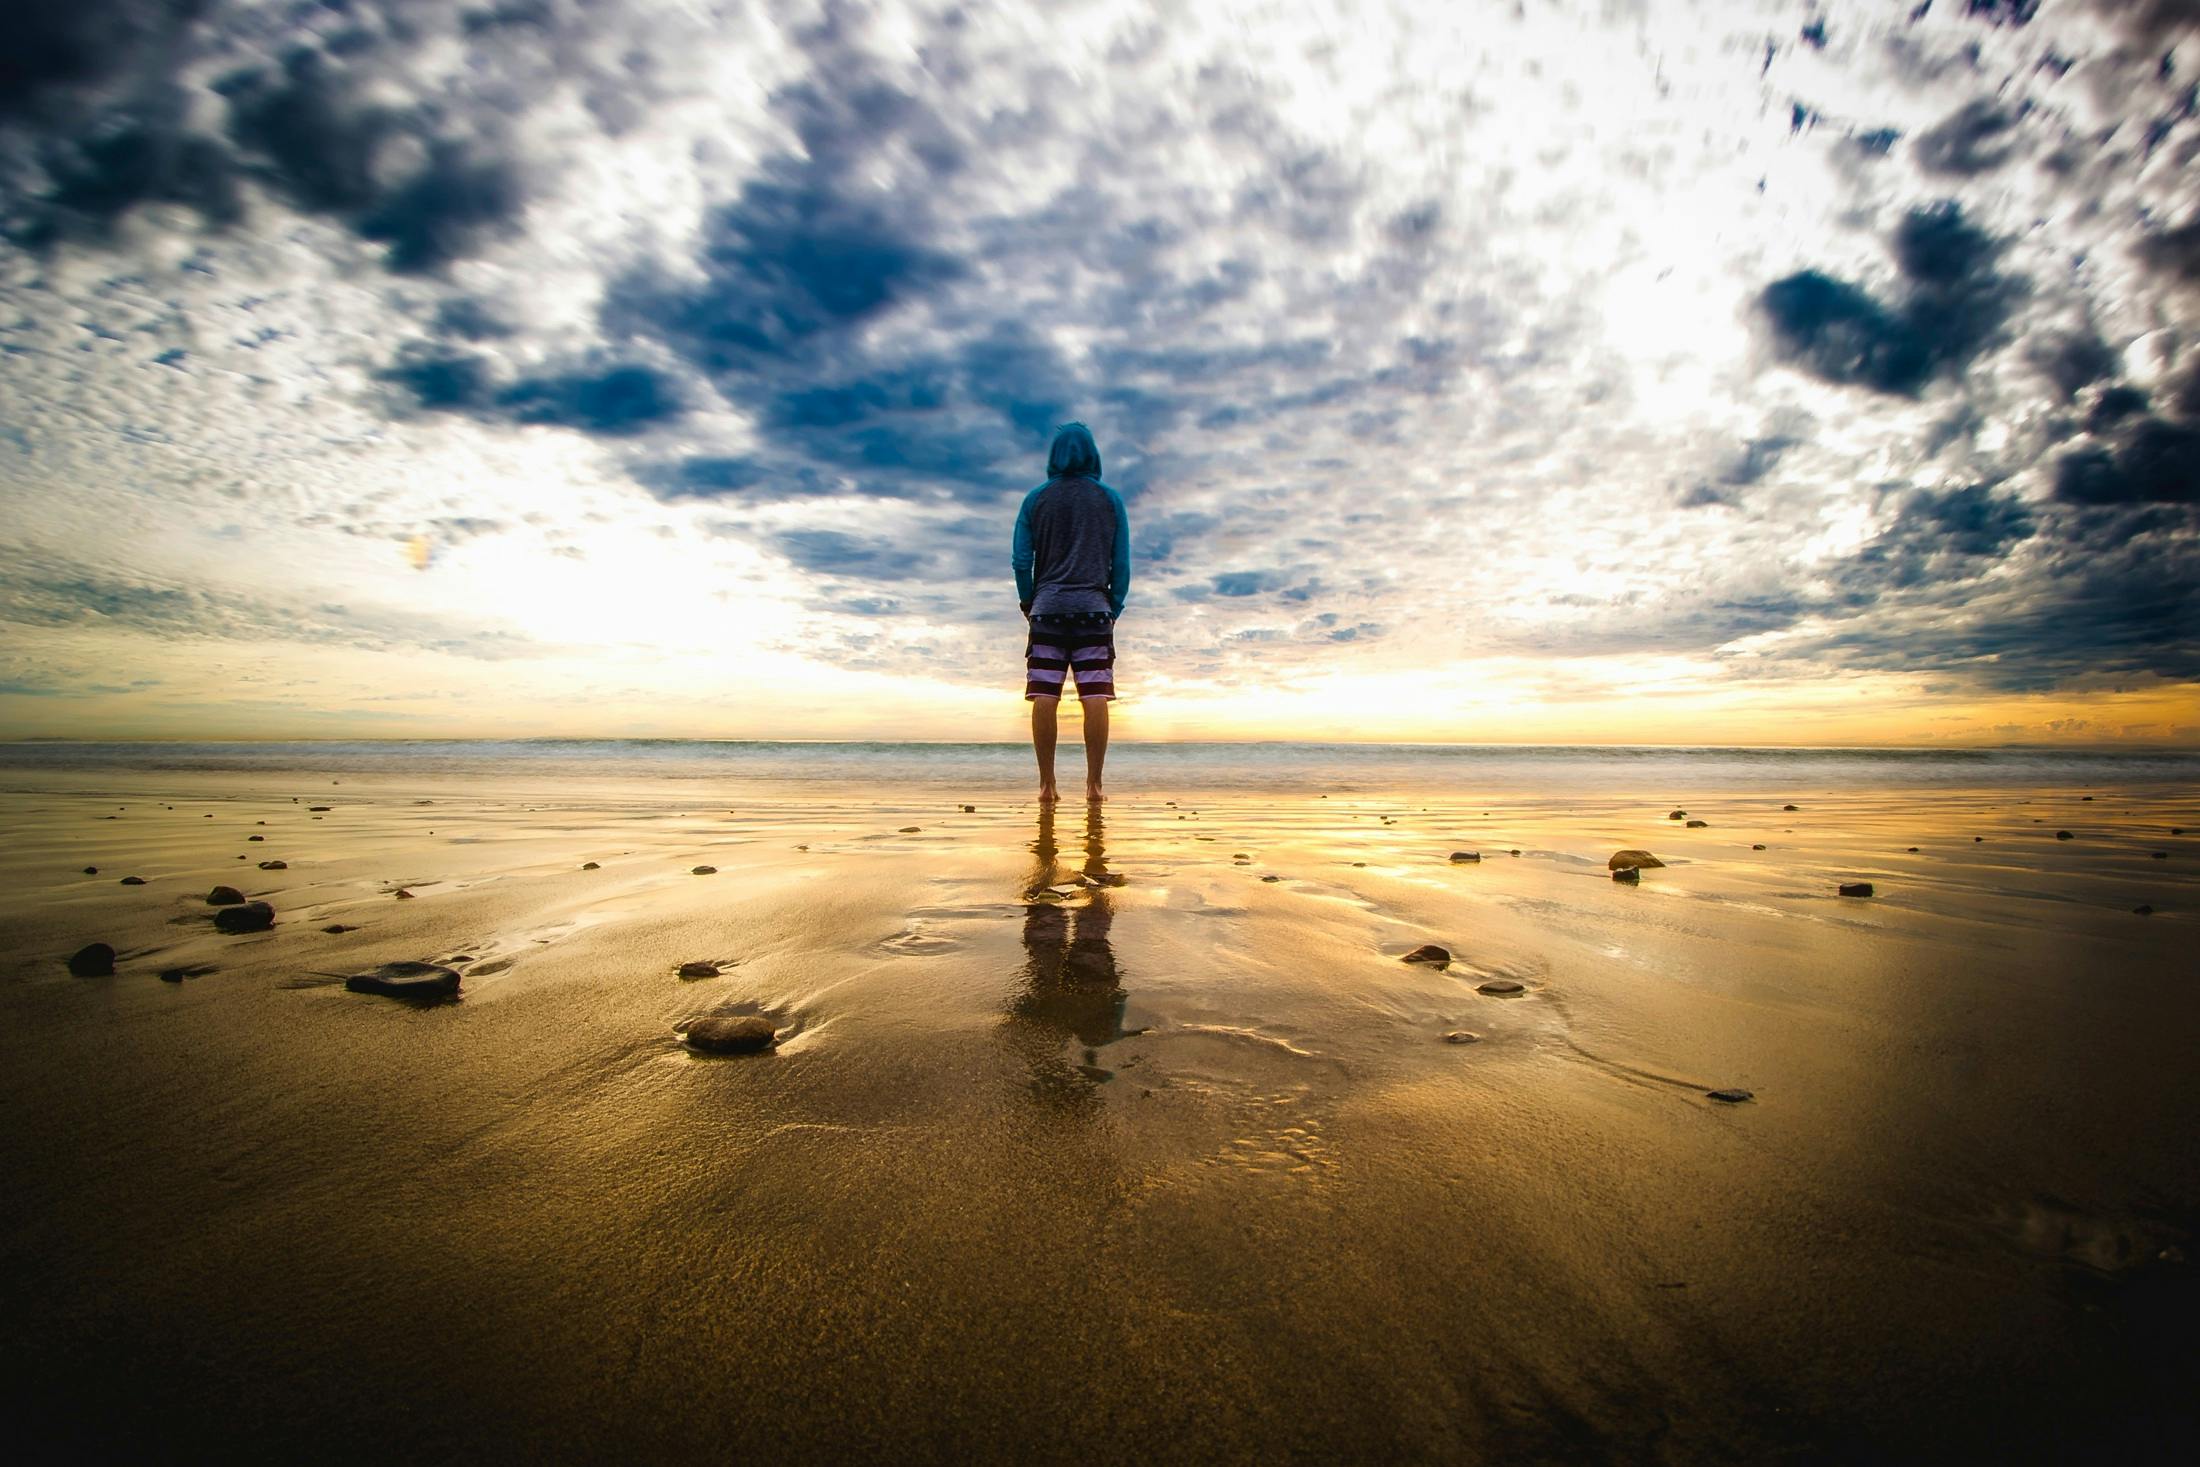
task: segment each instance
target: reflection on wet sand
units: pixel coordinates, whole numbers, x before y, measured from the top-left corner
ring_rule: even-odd
[[[1105,863],[1105,816],[1096,804],[1087,808],[1083,865],[1072,879],[1061,875],[1055,807],[1041,806],[1032,852],[1033,863],[1021,893],[1025,904],[1023,985],[1008,1007],[1011,1038],[1030,1068],[1034,1090],[1043,1096],[1072,1102],[1090,1099],[1090,1087],[1113,1077],[1099,1062],[1098,1049],[1121,1037],[1125,998],[1111,936],[1115,878]],[[1063,1052],[1071,1040],[1083,1047],[1076,1062]]]

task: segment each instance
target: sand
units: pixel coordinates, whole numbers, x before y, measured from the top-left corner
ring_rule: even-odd
[[[10,778],[0,868],[0,1251],[10,1432],[47,1450],[492,1461],[793,1459],[1263,1461],[1285,1458],[1527,1461],[2184,1458],[2195,1442],[2200,1079],[2194,940],[2200,799],[2191,788],[1718,791],[1670,792],[1252,793],[1121,789],[1105,809],[1044,812],[1009,789],[757,788],[145,772]],[[422,1005],[344,989],[344,977],[402,961],[459,971],[459,999]],[[678,1031],[699,1016],[766,1017],[777,1044],[759,1055],[698,1055]],[[272,931],[222,936],[202,898],[218,882],[274,907]],[[113,977],[72,977],[68,955],[97,940],[118,950]],[[1606,859],[1632,846],[1667,863],[1622,886]],[[1448,968],[1399,960],[1425,942],[1451,950]]]

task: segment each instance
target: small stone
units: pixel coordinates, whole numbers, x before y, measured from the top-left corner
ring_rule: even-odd
[[[900,827],[897,833],[920,833],[922,828],[918,826]]]
[[[2164,860],[2168,859],[2169,853],[2166,851],[2155,851],[2151,853],[2151,859]]]
[[[1799,806],[1793,803],[1783,804],[1783,810],[1789,812],[1794,812],[1799,810]]]
[[[340,934],[356,930],[355,926],[338,923],[328,925],[321,929],[325,934]]]
[[[580,870],[593,870],[600,869],[600,863],[593,861],[582,863]]]
[[[399,961],[383,964],[368,972],[350,975],[344,985],[348,991],[411,999],[431,999],[453,996],[459,992],[461,975],[449,968],[424,962]]]
[[[1709,1098],[1728,1103],[1743,1103],[1753,1099],[1753,1091],[1737,1088],[1723,1088],[1705,1092]]]
[[[1452,955],[1449,950],[1439,945],[1431,944],[1424,944],[1403,955],[1401,961],[1406,963],[1429,964],[1441,967],[1449,964],[1452,960]]]
[[[718,868],[712,865],[699,865],[691,868],[691,874],[698,875],[705,875],[716,874]]]
[[[1524,985],[1514,980],[1500,978],[1488,980],[1478,985],[1478,991],[1489,995],[1508,995],[1522,992]]]
[[[324,813],[329,811],[332,807],[325,805],[316,805],[308,807],[309,812],[316,813]],[[429,801],[423,800],[415,802],[421,804],[429,803]]]
[[[146,884],[145,878],[133,875],[121,878],[119,884],[127,886],[141,886]]]
[[[806,852],[811,848],[806,844],[798,844],[793,848],[799,851]]]
[[[415,894],[408,889],[402,888],[398,888],[393,894],[394,899],[415,899]]]
[[[259,835],[252,835],[247,837],[248,842],[263,842],[266,837]]]
[[[287,863],[279,859],[259,862],[258,869],[265,870],[287,870]]]
[[[1251,859],[1249,853],[1239,852],[1233,854],[1233,859],[1242,861]]]
[[[115,950],[107,943],[92,943],[83,947],[67,959],[68,970],[72,975],[82,977],[110,976],[114,973]]]
[[[1623,867],[1612,871],[1611,876],[1613,881],[1623,884],[1639,885],[1641,881],[1640,870],[1635,867]]]
[[[464,953],[451,956],[446,962],[453,964],[466,963],[471,963],[475,961],[472,955]]]
[[[1350,864],[1355,868],[1364,868],[1367,863],[1363,862],[1354,862]]]
[[[1685,828],[1692,829],[1708,828],[1708,822],[1701,819],[1690,819],[1685,822]]]
[[[1851,882],[1839,884],[1838,894],[1845,897],[1871,897],[1874,893],[1872,884],[1868,882]]]
[[[1453,863],[1479,863],[1482,858],[1479,852],[1469,851],[1454,851],[1450,853],[1449,860]]]
[[[1979,836],[1973,836],[1973,843],[1982,843],[1984,838]]]
[[[2154,915],[2155,909],[2150,905],[2146,904],[2142,904],[2132,909],[2134,915],[2149,916]]]
[[[1678,821],[1686,819],[1686,811],[1677,809],[1669,813],[1668,819]]]
[[[82,869],[83,874],[90,875],[97,875],[100,869],[95,866],[88,866]]]
[[[965,804],[960,806],[961,813],[976,813],[976,806],[971,804]]]
[[[1751,846],[1752,851],[1762,851],[1768,849],[1763,843],[1756,843]]]
[[[1513,848],[1509,850],[1508,854],[1513,857],[1518,857],[1521,855],[1521,851],[1517,848]]]
[[[712,1054],[745,1054],[761,1052],[772,1047],[776,1040],[776,1027],[767,1019],[756,1016],[724,1016],[698,1019],[691,1023],[685,1033],[686,1042],[693,1049]]]
[[[2180,827],[2171,827],[2169,833],[2174,836],[2180,836],[2185,834],[2185,829]]]
[[[225,885],[217,885],[210,891],[205,900],[208,905],[221,906],[231,906],[244,903],[246,899],[243,893],[234,887]]]
[[[263,901],[251,901],[239,906],[228,907],[215,914],[214,925],[218,931],[233,935],[268,930],[274,925],[275,913],[271,905]]]
[[[1617,851],[1608,859],[1607,868],[1616,871],[1626,868],[1660,868],[1666,864],[1648,851],[1630,848]]]
[[[1481,1036],[1472,1031],[1462,1030],[1454,1030],[1446,1033],[1443,1037],[1446,1044],[1461,1045],[1472,1044],[1480,1041]]]
[[[716,964],[706,961],[691,961],[681,964],[678,970],[678,976],[683,979],[700,979],[721,976],[721,970]]]
[[[160,981],[170,983],[181,984],[188,975],[182,968],[169,968],[159,972],[158,977]]]
[[[1914,846],[1906,848],[1906,853],[1920,853],[1920,848]]]
[[[1275,883],[1280,881],[1280,876],[1273,874],[1267,874],[1260,879],[1266,883]]]
[[[2067,830],[2058,830],[2055,834],[2055,838],[2060,841],[2075,839],[2073,833]]]

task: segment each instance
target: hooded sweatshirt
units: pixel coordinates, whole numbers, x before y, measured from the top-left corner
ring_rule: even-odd
[[[1120,616],[1130,585],[1129,522],[1119,495],[1100,481],[1101,461],[1093,436],[1080,422],[1059,429],[1050,450],[1047,481],[1027,494],[1017,515],[1012,540],[1012,559],[1021,607],[1033,618],[1095,615]]]

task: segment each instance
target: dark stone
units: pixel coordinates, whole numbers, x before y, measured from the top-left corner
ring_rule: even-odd
[[[700,875],[716,874],[718,868],[711,865],[699,865],[691,868],[691,874]]]
[[[356,930],[356,926],[338,923],[325,926],[322,931],[328,934],[340,934],[351,931]]]
[[[776,1041],[776,1027],[767,1019],[756,1016],[722,1016],[696,1019],[687,1028],[684,1039],[692,1049],[711,1054],[748,1054],[770,1049]]]
[[[922,828],[918,826],[900,827],[897,833],[920,833]]]
[[[1648,851],[1630,848],[1617,851],[1608,859],[1607,866],[1613,871],[1635,868],[1661,868],[1666,864]]]
[[[1706,1092],[1709,1098],[1728,1103],[1743,1103],[1753,1099],[1753,1092],[1745,1089],[1733,1088],[1723,1088]]]
[[[158,977],[160,981],[180,985],[188,975],[185,970],[178,968],[169,968],[159,972]]]
[[[332,807],[324,805],[318,805],[307,807],[309,812],[318,813],[328,812]],[[429,803],[426,801],[419,801],[418,803]]]
[[[593,861],[582,863],[580,870],[593,870],[600,869],[600,863]]]
[[[1622,884],[1639,885],[1641,881],[1639,868],[1629,866],[1613,870],[1611,874],[1612,880]]]
[[[1448,965],[1453,955],[1444,947],[1433,944],[1424,944],[1403,955],[1401,961],[1409,963],[1432,964],[1440,967]]]
[[[2145,916],[2149,916],[2153,915],[2155,910],[2151,905],[2146,904],[2142,904],[2132,909],[2135,915]]]
[[[1479,863],[1482,858],[1479,852],[1469,851],[1453,851],[1448,858],[1453,863]]]
[[[1920,848],[1912,846],[1914,847],[1905,848],[1907,853],[1920,853]]]
[[[1868,882],[1851,882],[1839,884],[1838,894],[1845,897],[1871,897],[1874,893],[1872,884]]]
[[[1354,868],[1364,868],[1367,864],[1364,862],[1353,862],[1352,864]]]
[[[225,885],[217,885],[210,891],[205,900],[208,905],[223,906],[231,906],[244,903],[247,899],[238,889]]]
[[[1669,813],[1668,819],[1677,821],[1686,819],[1686,811],[1677,809]]]
[[[127,886],[141,886],[146,884],[145,878],[133,875],[120,878],[119,884]]]
[[[1691,829],[1708,828],[1708,822],[1701,819],[1691,819],[1685,822],[1685,828]]]
[[[2182,836],[2185,832],[2184,828],[2178,827],[2172,827],[2169,832],[2172,836]]]
[[[1751,849],[1754,851],[1762,851],[1768,849],[1763,843],[1757,843],[1752,845]]]
[[[1983,843],[1983,837],[1973,836],[1973,843]]]
[[[1514,980],[1500,978],[1487,980],[1478,986],[1478,991],[1489,995],[1505,995],[1516,994],[1524,991],[1524,985]]]
[[[1447,1044],[1462,1045],[1479,1042],[1481,1036],[1471,1031],[1463,1030],[1448,1031],[1443,1037]]]
[[[1782,806],[1784,811],[1793,812],[1799,810],[1799,806],[1795,804],[1789,803]]]
[[[115,951],[110,945],[103,943],[92,943],[83,947],[67,959],[67,968],[72,975],[82,977],[111,976],[114,971]]]
[[[82,868],[83,874],[94,875],[98,874],[99,870],[96,866],[89,866]]]
[[[2151,858],[2158,860],[2166,860],[2170,854],[2166,851],[2155,851],[2151,853]]]
[[[2058,841],[2075,839],[2073,833],[2066,830],[2059,830],[2055,833],[2055,837]]]
[[[1280,881],[1280,876],[1273,874],[1263,875],[1261,881],[1269,883],[1275,883]]]
[[[266,837],[259,835],[252,835],[247,837],[248,842],[263,842]]]
[[[706,961],[692,961],[681,964],[678,970],[678,977],[685,979],[700,979],[721,976],[721,970],[716,964]]]
[[[1509,850],[1508,854],[1513,857],[1517,857],[1521,855],[1521,852],[1517,847]]]
[[[431,999],[453,996],[459,992],[460,974],[449,968],[423,962],[400,961],[383,964],[371,971],[347,976],[344,987],[349,991],[412,999]]]
[[[975,805],[965,804],[960,807],[962,813],[975,813],[976,809]]]
[[[416,895],[408,889],[400,888],[393,893],[394,899],[414,899]]]
[[[259,862],[258,869],[265,870],[287,870],[287,863],[279,859]]]
[[[239,906],[227,907],[215,914],[214,925],[218,931],[234,935],[268,930],[274,925],[275,917],[274,909],[265,901],[252,901]]]

